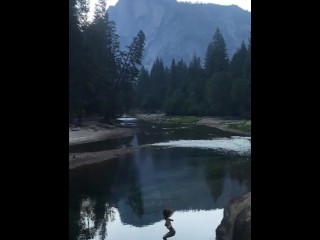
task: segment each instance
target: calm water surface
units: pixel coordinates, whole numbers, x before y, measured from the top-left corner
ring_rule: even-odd
[[[81,145],[76,147],[70,148],[70,152],[96,151],[129,146],[147,145],[136,153],[90,166],[85,166],[69,171],[69,239],[97,239],[120,240],[134,239],[139,240],[160,239],[167,232],[162,217],[162,208],[167,207],[175,209],[173,225],[177,233],[171,240],[215,239],[215,229],[220,224],[223,214],[223,209],[231,198],[238,196],[251,190],[251,139],[245,137],[202,126],[188,125],[156,124],[134,121],[129,121],[129,127],[139,126],[142,131],[130,138]]]

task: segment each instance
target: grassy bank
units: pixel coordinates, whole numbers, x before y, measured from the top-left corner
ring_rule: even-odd
[[[228,127],[229,129],[233,129],[245,132],[251,133],[251,120],[245,120],[247,121],[242,121],[235,123],[229,124]]]
[[[181,124],[194,124],[198,121],[198,117],[192,116],[166,116],[168,117],[163,118],[162,122],[166,123]]]

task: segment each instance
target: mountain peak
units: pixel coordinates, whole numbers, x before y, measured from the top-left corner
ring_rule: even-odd
[[[115,22],[120,39],[121,46],[125,46],[130,44],[134,36],[141,30],[146,34],[146,42],[143,63],[147,68],[151,66],[158,56],[162,59],[165,65],[169,66],[173,57],[177,60],[182,59],[187,62],[191,60],[194,53],[203,60],[208,44],[212,39],[214,32],[218,26],[226,42],[229,57],[231,57],[244,39],[246,43],[250,35],[251,25],[251,13],[242,9],[235,5],[227,6],[212,4],[194,4],[172,0],[119,0],[115,6],[109,9],[109,18]]]

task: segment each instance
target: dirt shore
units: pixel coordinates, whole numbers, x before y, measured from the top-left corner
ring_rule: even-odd
[[[92,142],[103,140],[119,138],[132,136],[140,130],[138,129],[134,128],[124,128],[106,125],[102,125],[97,122],[87,122],[84,127],[78,128],[69,128],[69,145],[73,145]],[[74,153],[69,153],[69,169],[73,169],[80,166],[100,162],[118,157],[124,154],[129,154],[139,150],[140,148],[145,146],[141,146],[138,148],[132,148],[132,147],[121,149],[116,149],[104,151],[96,152]],[[247,121],[241,120],[228,120],[220,118],[207,117],[203,117],[198,120],[196,124],[200,125],[204,125],[210,127],[214,127],[222,130],[246,135],[251,136],[251,132],[246,132],[236,129],[230,128],[230,125],[240,125]],[[135,118],[142,120],[156,122],[162,122],[165,118],[165,114],[136,114]]]
[[[198,125],[203,125],[205,126],[217,128],[221,130],[236,133],[242,134],[246,135],[251,136],[251,131],[244,131],[240,129],[236,129],[231,127],[232,126],[240,126],[246,123],[248,123],[251,127],[251,121],[241,120],[230,119],[226,119],[215,117],[199,117],[198,121],[195,123]],[[138,119],[146,121],[157,122],[163,122],[166,118],[165,114],[137,114],[134,116]]]
[[[69,127],[69,146],[74,145],[104,140],[120,138],[132,136],[140,130],[136,128],[129,128],[113,126],[100,123],[96,121],[88,121],[83,123],[83,127]],[[124,154],[128,154],[138,150],[138,148],[126,148],[124,149],[116,149],[104,151],[96,152],[74,153],[69,153],[69,169],[73,169],[80,166],[100,162],[117,157]]]
[[[118,149],[96,152],[76,153],[69,153],[69,170],[78,167],[85,165],[87,165],[104,161],[118,157],[122,155],[124,155],[132,153],[139,150],[141,148],[137,148],[129,147],[131,148]]]
[[[140,120],[155,122],[159,122],[163,120],[165,116],[165,114],[135,114],[135,117]]]
[[[240,125],[247,121],[243,120],[234,120],[218,118],[210,117],[202,117],[204,118],[200,118],[198,122],[196,124],[200,125],[204,125],[210,127],[214,127],[222,130],[225,131],[242,134],[246,135],[251,136],[251,130],[250,132],[232,128],[231,129],[230,125]],[[251,120],[249,123],[250,123],[251,126]]]
[[[103,140],[119,138],[125,137],[132,136],[139,131],[138,129],[134,128],[124,128],[105,125],[98,124],[97,122],[93,122],[89,123],[86,123],[85,127],[77,128],[69,128],[69,145],[73,145],[85,143],[98,141]]]

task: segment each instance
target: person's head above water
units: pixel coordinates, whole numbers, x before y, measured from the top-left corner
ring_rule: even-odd
[[[172,210],[166,208],[164,209],[163,210],[163,215],[164,219],[167,219],[172,216],[173,212]]]

